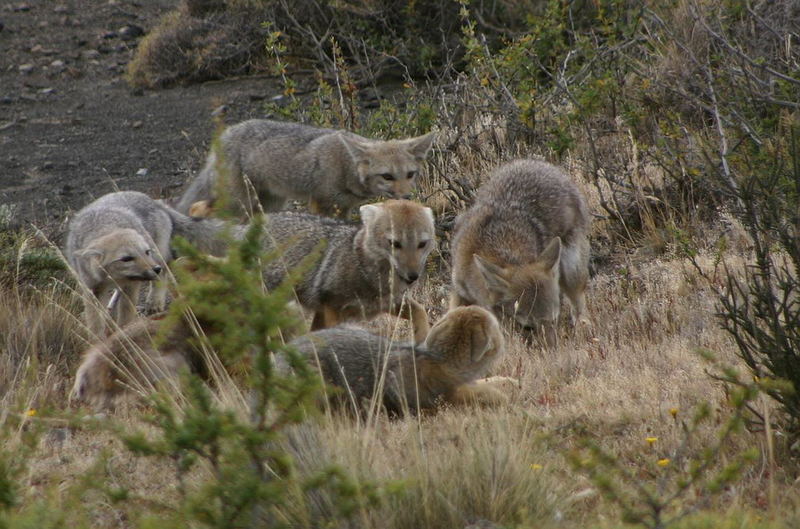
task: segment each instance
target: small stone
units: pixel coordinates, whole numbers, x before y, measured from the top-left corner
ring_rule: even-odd
[[[132,128],[136,129],[142,127],[143,123],[142,121],[134,121],[132,124]]]
[[[4,96],[0,98],[0,104],[5,105],[9,105],[13,103],[13,98],[12,98],[9,96]]]
[[[69,10],[67,6],[63,5],[59,5],[54,8],[54,13],[61,14],[65,14],[69,12]]]
[[[23,3],[17,5],[13,7],[13,11],[18,12],[25,12],[30,11],[31,7],[27,4]]]
[[[44,49],[40,44],[35,44],[30,50],[31,53],[42,53]]]
[[[136,176],[140,177],[144,177],[147,176],[148,172],[149,171],[145,168],[141,168],[136,172]]]
[[[42,165],[42,169],[47,170],[51,169],[54,167],[54,163],[51,161],[45,161]]]
[[[29,74],[34,70],[35,66],[34,64],[30,63],[25,63],[27,64],[20,65],[18,68],[19,72],[23,74]]]
[[[84,50],[81,54],[82,57],[87,60],[95,60],[99,58],[100,56],[100,52],[94,49],[89,49],[91,50]]]
[[[144,29],[139,26],[131,24],[127,24],[118,29],[118,33],[121,38],[126,41],[135,39],[144,35]]]
[[[44,95],[49,95],[55,93],[55,89],[51,87],[47,87],[40,90],[40,93]]]
[[[65,66],[65,65],[64,61],[60,60],[55,60],[50,63],[50,68],[51,68],[57,72],[60,72],[64,70]]]
[[[101,35],[101,38],[106,39],[112,39],[118,37],[117,33],[113,31],[107,31]]]

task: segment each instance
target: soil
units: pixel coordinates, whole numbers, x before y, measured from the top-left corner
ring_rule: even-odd
[[[226,123],[263,116],[264,101],[281,92],[275,81],[266,77],[207,82],[203,84],[159,90],[133,90],[124,79],[125,69],[143,35],[156,25],[160,17],[176,7],[177,1],[153,0],[130,1],[126,0],[30,0],[6,3],[0,9],[0,185],[0,213],[7,215],[10,207],[12,227],[36,225],[57,243],[62,238],[67,216],[102,194],[115,190],[138,190],[157,198],[174,197],[203,162],[214,127],[212,111],[226,104]]]

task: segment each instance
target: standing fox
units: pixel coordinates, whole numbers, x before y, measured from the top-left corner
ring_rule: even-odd
[[[101,310],[104,306],[111,310],[113,319],[120,327],[129,322],[136,316],[136,305],[142,283],[156,281],[170,255],[169,245],[172,231],[172,221],[164,206],[142,193],[128,191],[108,194],[96,200],[78,212],[70,222],[65,251],[66,257],[79,279],[100,303],[85,297],[85,315],[88,328],[97,336],[104,336],[106,317]],[[152,309],[163,310],[166,300],[166,285],[158,280],[150,291],[149,304]]]
[[[429,330],[427,316],[423,307],[410,297],[403,298],[408,290],[424,274],[427,257],[435,246],[434,218],[431,209],[406,200],[389,200],[382,203],[360,206],[361,224],[296,212],[282,212],[267,215],[263,249],[280,251],[280,257],[264,264],[263,275],[267,288],[276,288],[286,277],[288,272],[300,266],[306,267],[295,287],[299,302],[315,313],[312,329],[327,328],[349,319],[369,319],[381,312],[390,312],[411,319],[418,341],[423,340]],[[183,236],[201,250],[217,255],[224,253],[224,245],[220,245],[225,224],[217,219],[193,219],[172,211],[175,234]],[[242,238],[248,226],[235,226],[231,231],[232,238]],[[316,252],[322,253],[310,267],[302,264]]]
[[[486,375],[504,352],[504,339],[495,316],[483,308],[473,306],[453,309],[443,316],[433,327],[423,344],[415,347],[412,343],[392,342],[388,339],[361,329],[340,326],[315,332],[295,340],[290,344],[313,363],[318,363],[323,379],[342,389],[344,401],[351,400],[357,409],[363,400],[378,395],[381,403],[392,413],[402,413],[406,408],[414,411],[433,408],[441,402],[460,403],[475,400],[491,403],[502,403],[506,398],[489,378],[489,383],[474,382]],[[279,357],[279,369],[288,369]]]
[[[280,211],[287,199],[307,200],[310,212],[332,216],[339,207],[345,214],[352,208],[374,197],[409,198],[424,160],[432,145],[434,137],[432,133],[412,139],[382,141],[365,138],[349,132],[318,128],[306,125],[266,120],[250,120],[228,127],[219,138],[219,154],[212,149],[204,167],[179,200],[176,207],[181,213],[188,214],[194,203],[203,203],[206,209],[214,204],[216,186],[223,185],[230,195],[233,212],[251,214],[258,211],[258,203],[267,212]],[[244,176],[253,184],[251,190]]]
[[[475,203],[457,218],[453,240],[453,255],[451,307],[469,304],[477,304],[514,317],[523,327],[543,331],[550,347],[557,343],[556,326],[560,311],[560,295],[562,290],[571,301],[573,322],[577,322],[585,310],[585,291],[588,279],[589,244],[588,240],[589,214],[582,194],[566,173],[551,164],[536,160],[516,160],[495,170],[487,183],[478,190]]]

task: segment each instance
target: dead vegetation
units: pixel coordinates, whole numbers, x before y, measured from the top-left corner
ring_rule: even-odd
[[[729,277],[768,277],[771,263],[782,265],[797,231],[797,179],[797,11],[792,2],[748,2],[735,5],[685,0],[670,12],[653,3],[591,2],[609,9],[595,27],[595,12],[548,1],[525,28],[504,27],[505,48],[481,32],[496,25],[478,7],[459,20],[459,50],[447,55],[427,82],[411,76],[405,99],[382,99],[379,108],[364,112],[359,89],[346,83],[349,68],[362,86],[384,74],[388,59],[371,71],[355,37],[343,45],[348,60],[337,59],[326,33],[302,22],[290,37],[309,36],[302,60],[283,47],[272,55],[296,68],[315,50],[320,71],[317,89],[303,98],[286,85],[286,107],[268,109],[286,118],[350,127],[373,136],[416,134],[437,126],[441,138],[418,197],[435,209],[440,246],[430,261],[428,280],[416,295],[435,320],[445,311],[449,284],[449,236],[455,215],[471,202],[474,190],[492,167],[514,157],[539,155],[562,164],[584,192],[595,217],[592,232],[594,274],[586,294],[591,324],[563,334],[557,348],[545,352],[510,331],[507,356],[495,373],[520,380],[507,409],[444,409],[435,414],[392,420],[381,414],[353,418],[328,410],[286,431],[278,446],[293,459],[298,476],[311,476],[333,463],[361,483],[343,497],[340,488],[291,489],[289,499],[271,512],[271,522],[292,527],[623,527],[621,506],[566,462],[587,439],[602,448],[634,477],[626,491],[686,478],[736,409],[735,385],[721,381],[723,371],[750,385],[754,375],[741,360],[736,338],[719,324],[720,296],[730,292]],[[43,442],[31,459],[22,506],[50,493],[100,526],[139,527],[162,511],[166,526],[186,524],[181,495],[226,478],[211,465],[197,466],[185,475],[172,471],[181,459],[145,459],[125,450],[118,437],[88,429],[84,423],[58,442]],[[716,477],[749,448],[756,448],[756,459],[718,489],[698,482],[670,508],[687,515],[668,527],[792,528],[799,519],[797,451],[777,395],[787,397],[765,371],[755,383],[766,392],[749,402],[748,428],[734,431],[703,472]],[[17,413],[40,407],[62,408],[80,345],[76,319],[58,316],[75,310],[75,299],[14,293],[0,310],[2,404],[13,404]],[[116,490],[130,490],[136,501],[97,500],[80,507],[64,491],[81,488],[105,445],[115,454],[102,462],[102,478]],[[240,384],[221,380],[212,391],[213,403],[237,416],[247,416]],[[167,15],[175,31],[196,33],[205,21],[222,16],[213,2],[187,2],[204,18],[186,22],[190,12]],[[197,63],[184,57],[162,71],[185,73],[167,79],[148,66],[136,74],[148,86],[190,80]],[[136,407],[120,410],[114,420],[125,430],[139,428],[155,439],[160,429]],[[779,338],[797,302],[790,288],[777,317],[750,329],[771,328]],[[325,6],[381,21],[380,6],[368,2]],[[752,204],[750,217],[742,214],[743,190],[763,191],[766,182],[778,197]],[[789,266],[769,286],[774,293],[797,278]],[[687,441],[687,426],[705,405],[708,415]],[[394,333],[396,322],[381,317],[371,327]],[[140,57],[162,52],[153,42],[141,44]],[[353,501],[370,497],[372,483],[384,485],[376,501]],[[515,4],[498,2],[498,13],[513,13]],[[760,269],[752,268],[755,253],[761,252]],[[343,522],[340,507],[353,507]]]

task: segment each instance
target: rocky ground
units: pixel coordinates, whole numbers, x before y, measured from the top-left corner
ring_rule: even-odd
[[[63,221],[69,212],[114,189],[143,191],[155,197],[172,197],[202,163],[213,128],[212,111],[222,105],[227,105],[227,122],[262,116],[264,100],[280,92],[273,80],[263,77],[232,80],[154,91],[133,90],[125,81],[125,69],[142,37],[155,26],[162,15],[175,7],[176,0],[32,0],[4,3],[0,10],[0,193],[0,213],[11,216],[13,226],[37,225],[58,242],[63,232]]]

